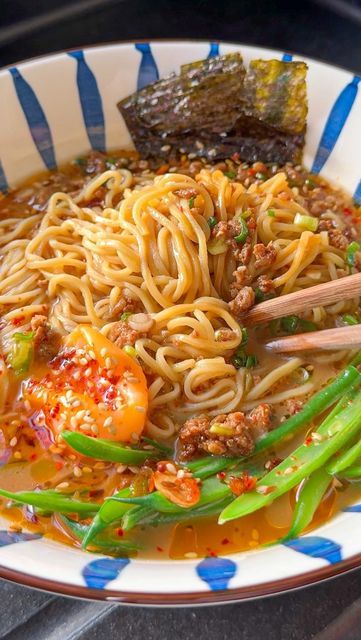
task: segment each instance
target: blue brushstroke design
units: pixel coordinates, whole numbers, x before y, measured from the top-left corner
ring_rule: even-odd
[[[311,557],[324,559],[331,564],[339,562],[342,560],[341,546],[336,542],[330,539],[318,536],[308,536],[295,539],[285,542],[285,546],[289,547],[293,550]]]
[[[8,184],[3,167],[1,161],[0,162],[0,190],[1,192],[6,193],[8,190]]]
[[[294,59],[293,58],[292,54],[286,53],[285,53],[282,58],[282,61],[286,62],[290,62]]]
[[[21,542],[25,542],[33,540],[40,539],[42,536],[39,534],[23,533],[0,530],[0,547],[2,547]]]
[[[82,571],[82,575],[87,586],[96,589],[104,589],[110,581],[116,579],[119,575],[130,562],[129,558],[104,558],[92,561],[86,565]]]
[[[90,144],[92,149],[105,152],[106,148],[105,137],[105,124],[102,100],[96,78],[86,61],[82,50],[76,50],[67,54],[76,60],[77,64],[77,84],[83,117]]]
[[[361,179],[354,193],[354,197],[353,195],[354,200],[358,203],[361,203]]]
[[[228,558],[214,557],[207,557],[198,564],[196,568],[196,572],[201,579],[206,582],[212,591],[224,590],[228,588],[228,582],[235,576],[237,569],[237,564]]]
[[[344,508],[343,511],[346,512],[350,512],[361,513],[361,504],[354,504],[356,505],[349,506]]]
[[[50,170],[56,168],[56,159],[51,131],[44,111],[34,91],[28,82],[24,79],[19,71],[16,67],[11,67],[9,70],[13,80],[15,89],[32,137],[39,153],[46,167]]]
[[[352,80],[342,91],[336,100],[331,110],[325,125],[312,167],[311,170],[312,173],[319,173],[329,157],[337,141],[346,122],[357,95],[358,85],[361,79],[359,76],[354,76]]]
[[[215,57],[220,55],[219,50],[219,44],[217,43],[212,42],[211,44],[210,42],[210,50],[208,55],[208,59],[209,58]]]
[[[137,89],[139,90],[148,85],[158,80],[159,80],[159,73],[158,68],[152,53],[149,43],[135,43],[135,49],[140,52],[142,57],[141,62],[139,67],[137,83]]]

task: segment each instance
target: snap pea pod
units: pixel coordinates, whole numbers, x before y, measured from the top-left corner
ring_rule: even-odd
[[[282,462],[258,482],[255,490],[238,497],[221,513],[219,520],[220,524],[251,513],[271,503],[274,499],[287,492],[316,470],[322,466],[361,429],[361,394],[359,394],[352,404],[348,406],[332,419],[327,418],[316,431],[322,439],[304,443]]]
[[[113,462],[117,462],[132,465],[137,465],[142,463],[149,458],[159,458],[160,452],[156,450],[144,450],[127,447],[111,441],[103,439],[90,437],[78,432],[68,431],[62,431],[62,439],[72,448],[79,453],[88,457]]]
[[[101,505],[97,503],[87,502],[83,502],[69,498],[63,494],[58,493],[52,490],[48,491],[33,491],[11,492],[0,489],[0,496],[7,498],[21,504],[28,504],[49,512],[87,514],[97,512]]]
[[[131,542],[112,538],[109,536],[96,536],[91,544],[96,548],[111,554],[114,555],[125,555],[136,552],[139,548],[139,546]],[[89,526],[70,519],[63,515],[58,517],[61,523],[67,527],[70,531],[78,540],[80,542],[84,539],[89,529]]]
[[[132,508],[132,505],[121,503],[110,502],[109,500],[105,500],[101,506],[93,521],[83,539],[82,545],[85,549],[93,538],[113,522],[122,518],[122,517],[128,510]],[[114,495],[114,497],[130,497],[130,490],[128,487],[121,490]]]
[[[325,468],[315,470],[304,482],[297,500],[290,529],[284,540],[295,538],[309,525],[332,479]]]

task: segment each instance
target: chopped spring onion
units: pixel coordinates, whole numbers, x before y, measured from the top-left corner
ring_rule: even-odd
[[[133,313],[128,311],[121,314],[120,319],[121,321],[126,322],[127,322],[129,318],[132,314]]]
[[[12,346],[7,358],[8,363],[17,375],[19,375],[28,371],[33,355],[33,346],[34,332],[23,333],[19,332],[15,332],[12,337],[13,341]]]
[[[116,160],[116,158],[112,157],[108,157],[106,160],[106,166],[108,169],[112,169],[115,168]]]
[[[247,237],[249,232],[247,224],[245,220],[241,217],[240,216],[239,221],[241,226],[241,230],[239,234],[234,237],[235,241],[238,243],[244,243]]]
[[[218,255],[222,254],[226,252],[228,248],[227,244],[224,238],[220,237],[219,238],[215,237],[217,238],[213,238],[208,242],[207,249],[208,247],[208,252],[212,255]]]
[[[254,355],[248,355],[246,361],[246,365],[245,365],[247,369],[254,368],[258,363],[258,358]]]
[[[281,326],[282,330],[289,334],[294,334],[298,332],[308,332],[317,330],[317,325],[310,321],[305,320],[294,315],[290,316],[287,316],[281,319]]]
[[[212,229],[217,225],[218,221],[216,217],[214,216],[210,216],[212,217],[208,218],[208,224],[211,229]]]
[[[123,347],[123,351],[129,356],[133,358],[137,358],[137,354],[138,356],[136,349],[131,345],[126,345]]]
[[[262,302],[273,298],[276,297],[276,294],[273,290],[268,293],[263,292],[259,287],[256,287],[255,292],[255,297],[257,302]]]
[[[219,423],[213,423],[210,428],[210,432],[220,436],[231,436],[234,434],[234,430],[229,426]]]
[[[355,325],[359,324],[359,320],[356,317],[356,316],[350,314],[346,314],[342,316],[342,320],[345,324],[350,325]]]
[[[274,210],[270,209],[267,211],[267,215],[270,217],[275,217],[276,215]]]
[[[224,172],[224,175],[230,179],[234,179],[236,177],[236,173],[232,171],[228,171],[230,172]]]
[[[305,181],[305,187],[306,185],[309,190],[312,190],[317,186],[315,182],[311,178],[307,178]]]
[[[294,220],[294,224],[295,224],[305,229],[314,232],[317,230],[318,226],[318,219],[315,217],[310,216],[301,214],[300,213],[296,213]]]
[[[265,181],[267,177],[265,174],[261,172],[257,172],[255,175],[256,179]]]
[[[189,200],[188,202],[189,208],[192,208],[194,205],[195,200],[196,196],[192,196]]]
[[[255,367],[258,363],[258,358],[254,355],[247,355],[243,349],[239,347],[231,359],[231,362],[236,369],[244,367],[248,369]]]
[[[242,338],[241,339],[240,346],[244,346],[247,344],[248,340],[248,332],[246,328],[242,328],[241,331]]]
[[[352,242],[351,242],[347,249],[346,254],[346,261],[349,266],[352,267],[355,265],[355,257],[357,252],[361,250],[361,245],[354,241]]]

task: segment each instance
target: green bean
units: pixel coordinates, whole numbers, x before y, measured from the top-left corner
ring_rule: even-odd
[[[344,470],[340,475],[344,478],[349,479],[357,479],[361,477],[361,465],[359,464],[354,464],[356,465],[352,465]]]
[[[157,441],[144,436],[142,436],[141,439],[141,443],[145,443],[150,445],[162,452],[168,455],[172,455],[173,452],[172,448],[169,447],[161,443],[157,442]]]
[[[132,508],[132,505],[106,500],[101,506],[98,512],[95,516],[83,540],[82,546],[86,548],[93,538],[112,523],[120,519],[128,510]],[[130,497],[130,488],[124,488],[115,494],[113,497]]]
[[[347,450],[343,453],[335,460],[331,462],[328,466],[328,470],[329,474],[336,475],[345,470],[353,464],[361,455],[361,439],[356,444]]]
[[[299,447],[288,457],[257,483],[256,489],[237,498],[223,511],[219,519],[220,524],[251,513],[271,503],[274,499],[287,492],[316,470],[321,467],[361,429],[361,394],[359,394],[352,404],[344,409],[332,419],[328,418],[321,424],[316,433],[321,438],[303,444]]]
[[[299,429],[308,424],[311,420],[334,404],[349,388],[356,384],[361,385],[361,375],[353,365],[348,365],[328,386],[322,389],[306,402],[301,410],[278,427],[269,432],[257,442],[254,453],[257,454],[281,442],[285,439],[295,434]]]
[[[219,501],[189,510],[185,510],[181,513],[158,513],[144,506],[134,508],[125,515],[122,521],[122,528],[125,530],[130,530],[133,526],[148,524],[156,526],[170,524],[174,522],[187,521],[195,519],[217,515],[227,506],[232,498],[228,497]]]
[[[301,488],[296,504],[293,516],[291,527],[287,535],[284,540],[295,538],[309,525],[332,479],[326,469],[322,468],[315,470],[304,482]]]
[[[150,458],[159,458],[159,451],[135,449],[130,447],[126,447],[114,442],[103,439],[90,437],[78,432],[68,431],[62,431],[62,437],[66,443],[79,453],[88,457],[103,460],[122,463],[132,465],[136,465],[141,463]]]
[[[129,541],[115,539],[109,536],[96,536],[91,545],[113,555],[122,555],[131,553],[138,550],[139,546]],[[58,516],[60,522],[66,526],[79,542],[83,541],[89,529],[89,526],[70,519],[65,516]]]
[[[50,512],[87,514],[91,512],[97,512],[100,508],[100,504],[89,502],[83,502],[72,499],[63,494],[58,493],[52,490],[48,491],[29,491],[15,492],[15,493],[0,489],[0,496],[7,498],[18,503],[31,505]]]

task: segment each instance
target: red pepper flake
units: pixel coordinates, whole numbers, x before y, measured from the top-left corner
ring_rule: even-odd
[[[225,539],[222,539],[221,543],[222,545],[226,545],[230,543],[230,540],[227,538],[223,538]]]
[[[168,172],[169,168],[169,164],[163,164],[165,165],[161,165],[156,172],[157,175],[162,175]]]
[[[310,446],[313,442],[313,440],[311,436],[310,436],[306,438],[305,443],[304,441],[305,446]]]
[[[348,207],[344,207],[343,212],[344,215],[347,216],[353,215],[353,211]]]
[[[20,324],[25,320],[25,316],[23,315],[19,315],[21,316],[17,316],[11,320],[11,322],[14,326],[18,326]]]
[[[212,557],[216,557],[218,556],[217,552],[213,551],[210,551],[209,556]]]
[[[247,174],[250,176],[254,176],[254,175],[256,172],[256,170],[252,168],[251,168],[247,170]]]
[[[161,547],[159,546],[156,547],[157,551],[162,552],[165,550]]]
[[[217,474],[218,479],[222,481],[223,480],[225,479],[226,475],[227,474],[223,471],[222,471]]]
[[[231,477],[229,483],[229,487],[234,495],[239,496],[254,489],[256,485],[257,481],[255,477],[250,476],[246,470],[240,477],[234,476]]]
[[[116,532],[119,537],[122,537],[124,535],[124,531],[123,529],[119,527],[120,528],[117,528]]]
[[[59,471],[63,469],[64,465],[65,464],[59,461],[55,463],[56,469]]]
[[[30,460],[34,460],[33,461],[37,459],[37,457],[38,457],[36,453],[34,453],[30,455]]]

